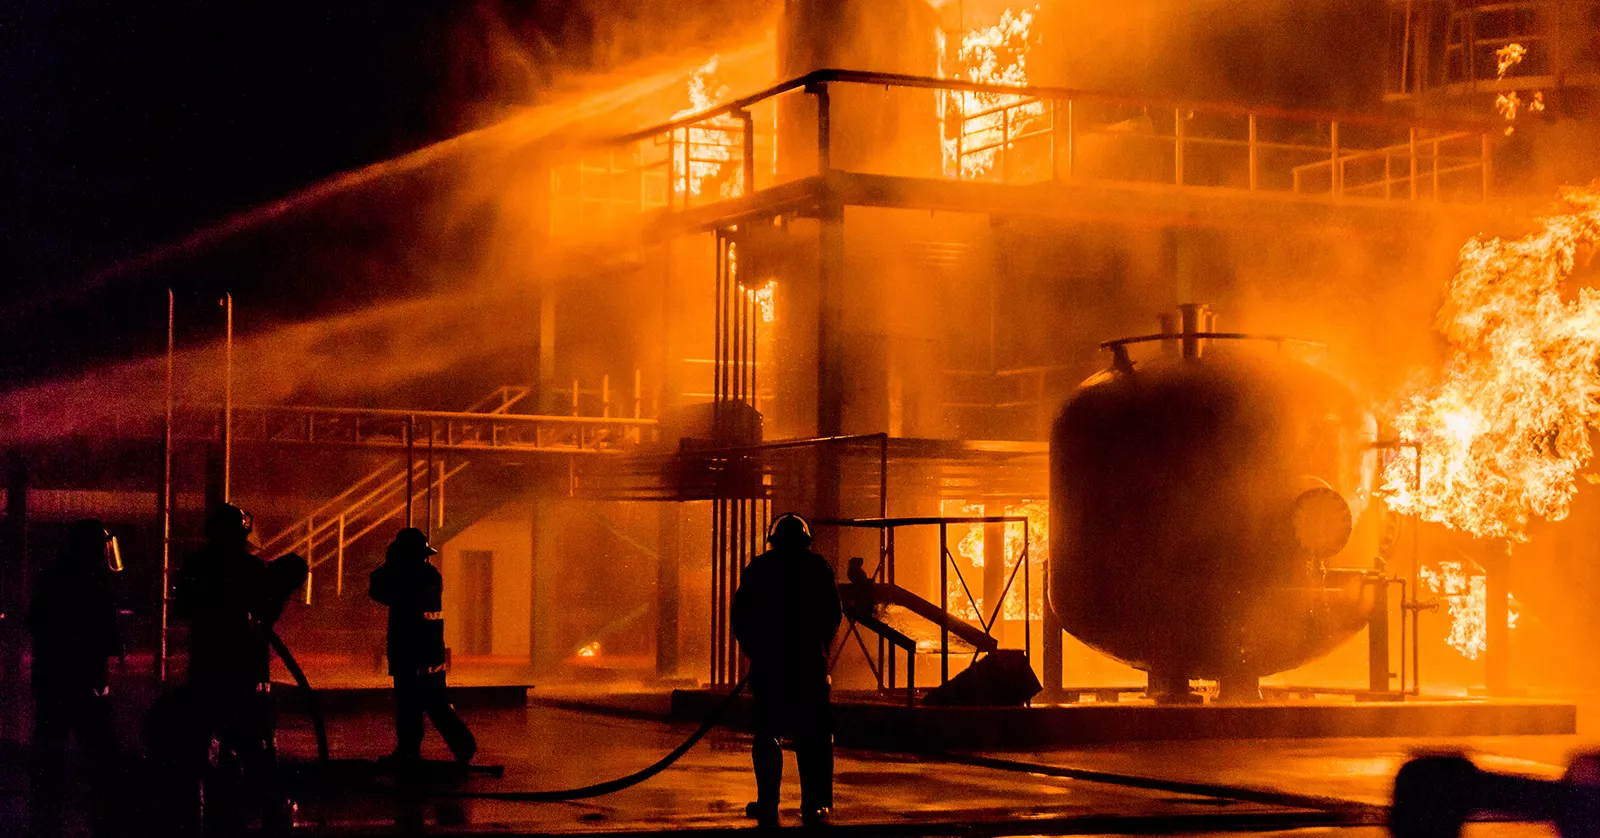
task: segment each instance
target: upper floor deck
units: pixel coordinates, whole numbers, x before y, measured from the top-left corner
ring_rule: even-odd
[[[1075,206],[1072,193],[1155,202],[1178,200],[1245,200],[1301,207],[1472,204],[1487,202],[1493,189],[1491,146],[1494,126],[1240,104],[1119,95],[1057,87],[1011,86],[870,72],[821,70],[735,100],[594,145],[550,169],[550,235],[579,238],[625,224],[657,229],[710,228],[746,217],[802,209],[830,189],[844,203],[940,209],[1044,211]]]

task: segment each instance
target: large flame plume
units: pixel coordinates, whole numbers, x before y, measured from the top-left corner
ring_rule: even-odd
[[[1448,342],[1449,354],[1441,373],[1405,398],[1391,421],[1399,434],[1420,444],[1391,461],[1384,471],[1387,502],[1392,509],[1478,536],[1523,543],[1530,519],[1561,520],[1567,516],[1578,479],[1593,458],[1589,435],[1600,413],[1600,293],[1586,287],[1569,296],[1563,293],[1581,254],[1589,257],[1600,238],[1600,187],[1565,189],[1563,210],[1540,220],[1540,230],[1517,239],[1475,238],[1466,243],[1436,326]],[[1420,487],[1411,480],[1421,456]]]
[[[947,171],[960,177],[977,178],[989,173],[996,164],[999,146],[1010,136],[1024,132],[1046,114],[1044,102],[1008,94],[961,92],[948,94],[944,117],[955,124],[945,132],[944,155]],[[1037,39],[1033,33],[1035,7],[1014,11],[1006,8],[997,24],[972,29],[964,34],[953,61],[954,77],[975,82],[1019,86],[1028,85],[1027,55]]]

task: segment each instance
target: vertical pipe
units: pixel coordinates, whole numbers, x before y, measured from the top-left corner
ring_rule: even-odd
[[[1416,127],[1410,127],[1408,134],[1409,173],[1408,177],[1409,183],[1409,198],[1412,202],[1417,200],[1417,188],[1418,168]]]
[[[342,597],[342,589],[344,570],[346,523],[346,516],[341,514],[338,520],[336,535],[336,597]]]
[[[611,414],[611,392],[609,382],[609,373],[602,374],[602,389],[601,393],[602,407],[602,417],[609,418]]]
[[[816,98],[818,118],[817,123],[818,134],[817,138],[818,148],[818,174],[826,174],[832,169],[831,160],[831,119],[829,94],[826,84],[817,84],[811,90]]]
[[[1175,185],[1180,186],[1184,185],[1184,121],[1182,109],[1175,109],[1174,137],[1175,145]]]
[[[173,426],[174,383],[173,379],[175,332],[175,293],[170,287],[167,291],[167,337],[165,367],[164,415],[162,454],[163,460],[163,477],[160,501],[162,531],[160,633],[158,646],[157,675],[158,682],[165,683],[168,670],[168,635],[170,616],[170,583],[172,538]]]
[[[1480,136],[1481,201],[1488,203],[1491,187],[1492,174],[1491,159],[1491,148],[1488,134],[1483,132]]]
[[[1254,191],[1258,189],[1258,140],[1257,119],[1255,113],[1250,113],[1247,118],[1248,124],[1247,153],[1248,161],[1248,172],[1249,190]]]
[[[948,552],[947,525],[941,521],[939,527],[940,549],[940,568],[939,577],[941,604],[941,609],[944,613],[944,617],[941,621],[940,644],[941,668],[941,685],[945,684],[949,677],[949,635],[948,620],[949,604],[948,571],[950,556]]]
[[[710,619],[711,623],[710,640],[710,681],[713,687],[721,684],[721,626],[722,622],[721,597],[721,574],[723,529],[722,522],[722,500],[713,493],[712,523],[713,531],[712,577],[710,586],[711,600]]]
[[[1059,180],[1058,165],[1058,147],[1059,143],[1058,130],[1058,111],[1060,107],[1060,100],[1050,99],[1049,146],[1049,162],[1050,178],[1053,183]]]
[[[1331,151],[1330,164],[1330,193],[1336,197],[1342,195],[1342,180],[1340,176],[1340,151],[1339,122],[1335,120],[1330,123],[1330,147]]]
[[[225,345],[224,404],[222,434],[223,456],[222,499],[225,504],[231,502],[231,429],[233,389],[232,385],[233,367],[233,306],[231,293],[225,293],[223,301],[225,312]]]
[[[1008,157],[1007,148],[1010,142],[1010,105],[1004,105],[1000,111],[1002,135],[999,150],[999,171],[1001,184],[1007,182]]]
[[[439,461],[439,483],[437,491],[436,512],[436,527],[443,529],[445,521],[445,487],[444,482],[447,471],[447,461],[446,456],[441,454]],[[446,427],[447,436],[450,427],[447,422]]]
[[[1074,100],[1069,98],[1066,103],[1067,140],[1066,155],[1067,176],[1069,180],[1075,177],[1075,111]]]
[[[1436,135],[1432,141],[1432,163],[1431,167],[1432,175],[1432,198],[1435,202],[1439,200],[1439,179],[1440,147],[1440,138]]]
[[[427,518],[426,527],[427,534],[431,542],[434,529],[434,468],[435,464],[434,449],[434,422],[431,417],[426,425],[428,434],[427,447],[426,490],[425,513]]]
[[[1029,521],[1025,518],[1022,523],[1024,534],[1021,560],[1023,564],[1024,586],[1023,594],[1024,632],[1024,653],[1031,669],[1032,662],[1031,651],[1031,585],[1030,576],[1031,554],[1031,535],[1029,527]]]
[[[747,110],[742,110],[737,113],[742,125],[742,175],[743,181],[741,194],[747,196],[753,194],[756,189],[755,175],[756,171],[755,138],[753,115]]]
[[[412,507],[414,472],[414,417],[407,415],[405,429],[406,467],[405,492],[405,527],[413,527],[413,511]]]

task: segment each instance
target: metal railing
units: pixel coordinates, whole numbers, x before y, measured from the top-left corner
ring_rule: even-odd
[[[606,141],[583,157],[552,169],[552,215],[557,232],[569,232],[650,212],[673,212],[716,201],[747,198],[788,180],[835,171],[1009,184],[1091,182],[1103,185],[1156,185],[1174,188],[1284,193],[1318,199],[1486,201],[1490,184],[1489,125],[1252,105],[1114,94],[1058,87],[1012,86],[884,73],[820,70],[725,104]],[[908,128],[897,133],[897,148],[936,149],[926,170],[909,170],[901,154],[838,155],[833,134],[849,129],[873,103],[885,110],[927,108],[926,137]],[[796,129],[802,136],[784,147],[815,163],[808,172],[781,171],[775,156],[779,99],[809,96],[813,123]],[[852,91],[848,99],[829,91]]]

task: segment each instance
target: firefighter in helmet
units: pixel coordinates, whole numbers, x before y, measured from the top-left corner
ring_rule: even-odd
[[[843,615],[834,570],[824,558],[810,549],[812,537],[806,520],[792,512],[775,518],[766,537],[771,549],[753,559],[744,571],[732,605],[733,632],[750,663],[749,685],[754,701],[754,736],[752,755],[758,790],[757,799],[746,811],[764,825],[776,825],[782,769],[780,737],[792,737],[800,772],[803,820],[808,824],[824,823],[832,806],[833,752],[830,711],[829,652]]]
[[[32,639],[32,689],[34,700],[33,765],[30,794],[35,834],[43,837],[61,834],[64,785],[68,739],[74,736],[88,763],[95,804],[94,825],[96,834],[105,834],[111,826],[119,748],[113,723],[108,658],[123,654],[123,641],[117,620],[113,576],[122,569],[117,542],[99,519],[84,519],[71,524],[64,553],[43,571],[33,592],[26,624]]]
[[[232,504],[220,504],[206,517],[204,546],[181,566],[174,586],[172,608],[176,618],[189,621],[187,690],[200,735],[187,740],[190,744],[216,741],[220,752],[236,757],[247,788],[260,801],[262,825],[268,832],[288,828],[291,810],[277,783],[274,725],[270,697],[271,631],[292,593],[304,584],[308,574],[307,561],[293,552],[268,563],[255,553],[251,540],[253,520],[248,512]],[[213,806],[206,806],[207,830],[233,830],[234,824],[213,823]],[[186,764],[204,763],[205,755],[186,751]],[[198,782],[190,786],[198,793]]]
[[[388,608],[386,647],[389,671],[394,681],[397,744],[389,760],[397,770],[414,765],[420,760],[424,714],[431,719],[459,764],[469,764],[477,749],[475,738],[449,702],[446,691],[444,628],[442,608],[442,576],[428,559],[439,552],[428,543],[427,535],[419,528],[409,527],[400,530],[386,552],[386,560],[370,577],[369,596]]]

